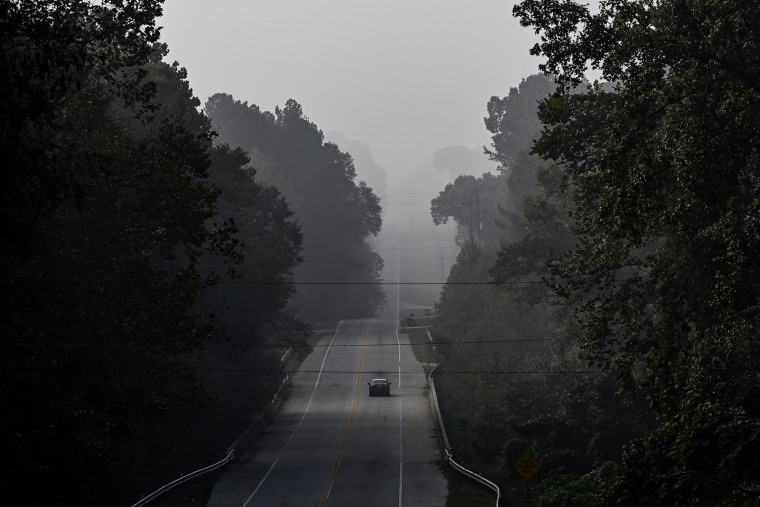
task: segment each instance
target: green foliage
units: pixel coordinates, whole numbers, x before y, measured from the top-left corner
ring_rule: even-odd
[[[131,2],[105,1],[93,6],[91,2],[74,0],[6,1],[0,5],[0,28],[3,57],[0,63],[0,111],[0,147],[2,151],[2,186],[4,190],[0,198],[0,210],[5,218],[0,226],[3,256],[25,257],[37,244],[40,218],[56,210],[64,200],[75,196],[81,189],[74,176],[71,161],[56,142],[53,134],[58,127],[56,111],[73,93],[82,88],[88,80],[108,83],[115,94],[128,104],[142,103],[154,88],[142,79],[144,73],[125,70],[144,63],[158,38],[154,20],[161,12],[160,2]],[[10,169],[24,167],[23,171]]]
[[[431,214],[436,225],[446,223],[452,217],[458,225],[458,242],[461,246],[470,238],[480,243],[500,240],[511,242],[519,240],[525,232],[524,198],[536,193],[536,175],[539,160],[531,155],[532,142],[539,137],[541,126],[536,113],[538,101],[549,95],[555,88],[553,81],[542,75],[534,75],[525,79],[504,98],[493,96],[488,103],[488,116],[484,119],[486,127],[493,134],[491,148],[484,150],[490,159],[499,162],[498,174],[485,173],[480,177],[460,175],[431,201]]]
[[[695,504],[722,505],[755,505],[760,491],[755,474],[760,462],[759,420],[746,411],[714,400],[692,407],[692,411],[679,414],[667,421],[644,438],[635,442],[625,450],[622,473],[614,478],[611,497],[624,504],[632,503],[658,505],[672,505],[680,503],[685,497]],[[697,467],[705,460],[714,467],[709,469]]]
[[[497,197],[483,210],[496,223],[501,244],[490,243],[479,249],[472,240],[464,245],[442,292],[433,332],[447,367],[438,381],[445,393],[444,410],[457,416],[464,411],[470,418],[469,449],[457,449],[490,477],[503,482],[508,495],[521,495],[523,483],[512,466],[527,449],[542,463],[541,473],[533,480],[533,496],[538,505],[604,505],[625,443],[643,434],[652,422],[643,414],[640,398],[620,399],[614,377],[590,367],[580,358],[581,350],[575,336],[578,330],[572,311],[543,281],[551,275],[550,262],[574,247],[574,187],[567,182],[564,168],[554,164],[540,165],[539,159],[530,154],[532,144],[539,136],[538,102],[554,90],[554,83],[544,76],[531,76],[503,99],[491,98],[487,126],[494,135],[490,157],[503,165],[491,184]],[[455,183],[434,201],[433,212],[451,215]],[[479,281],[482,285],[460,284]]]
[[[453,183],[449,183],[439,195],[431,201],[431,214],[436,225],[447,223],[449,218],[453,218],[457,224],[458,230],[457,243],[463,245],[467,240],[481,242],[488,242],[494,240],[497,236],[496,230],[499,216],[498,205],[503,196],[507,192],[506,183],[506,178],[486,173],[477,178],[467,175],[458,176]]]
[[[283,109],[277,108],[274,113],[262,112],[257,106],[238,101],[225,94],[216,94],[206,102],[206,112],[220,134],[220,141],[242,149],[249,154],[260,179],[279,188],[288,201],[302,230],[304,263],[294,272],[298,281],[324,283],[346,282],[356,285],[334,286],[302,285],[295,303],[302,314],[312,319],[324,319],[371,315],[384,298],[382,289],[378,284],[383,259],[366,242],[369,236],[377,234],[382,224],[380,200],[364,182],[355,182],[356,173],[350,155],[341,151],[335,144],[325,143],[323,133],[304,116],[301,105],[290,99]]]
[[[540,193],[523,198],[523,219],[525,223],[525,234],[517,241],[504,244],[498,253],[496,260],[490,271],[495,281],[502,283],[537,282],[549,274],[548,260],[564,253],[574,246],[575,238],[571,231],[572,221],[571,215],[573,206],[572,195],[563,187],[564,173],[557,165],[537,169],[536,180]],[[519,290],[527,300],[538,302],[546,301],[548,297],[544,287],[531,288],[527,285]]]
[[[437,316],[433,328],[441,352],[447,359],[451,358],[456,364],[450,366],[458,370],[473,360],[472,356],[484,347],[467,345],[471,342],[478,342],[486,338],[491,339],[498,337],[501,332],[504,322],[497,290],[494,286],[477,284],[489,282],[487,268],[491,265],[495,251],[494,247],[481,248],[471,241],[464,245],[450,273],[436,306]],[[485,353],[478,356],[491,354]]]
[[[236,307],[244,321],[226,319],[228,331],[240,335],[248,334],[250,329],[257,329],[276,312],[285,307],[289,299],[294,293],[292,282],[293,271],[302,260],[300,255],[302,235],[284,198],[276,188],[259,184],[255,179],[255,172],[248,167],[248,157],[240,150],[230,150],[226,144],[212,149],[210,177],[221,191],[217,215],[234,219],[243,262],[235,268],[237,276],[234,284],[226,284],[216,289],[231,305]],[[257,308],[257,312],[251,312],[249,308]]]
[[[163,122],[149,135],[139,139],[110,115],[110,99],[95,88],[74,95],[59,109],[56,142],[60,155],[65,153],[77,194],[60,200],[55,210],[37,218],[34,242],[12,244],[23,256],[6,255],[3,259],[3,335],[2,402],[13,409],[2,418],[3,490],[35,492],[43,497],[51,490],[34,488],[27,480],[44,481],[57,489],[56,496],[84,506],[102,494],[110,479],[129,462],[133,431],[165,410],[166,386],[187,376],[176,363],[176,355],[196,350],[218,332],[214,323],[194,313],[194,300],[209,280],[198,271],[198,260],[208,252],[224,253],[233,249],[224,232],[207,229],[205,222],[214,216],[217,191],[204,176],[208,161],[206,150],[192,133],[173,123]]]
[[[510,242],[517,241],[522,237],[525,228],[523,198],[536,193],[536,173],[540,162],[531,152],[533,142],[540,136],[541,124],[536,113],[537,104],[554,90],[555,86],[552,80],[544,75],[536,74],[522,80],[518,87],[511,88],[508,95],[502,98],[493,96],[487,104],[488,116],[484,118],[485,125],[492,134],[491,149],[484,150],[491,160],[499,162],[498,184],[500,199],[494,211],[497,215],[496,223],[503,232],[504,239]]]
[[[514,192],[519,195],[526,194],[525,189],[533,187],[534,181],[531,172],[537,166],[537,161],[527,159],[531,152],[533,143],[539,136],[542,126],[536,114],[537,103],[544,99],[554,91],[555,85],[551,79],[541,74],[535,74],[522,80],[518,87],[511,88],[508,95],[504,97],[493,96],[487,104],[488,116],[484,119],[486,128],[492,133],[492,150],[485,150],[490,158],[501,163],[501,171],[510,173],[510,182]]]
[[[757,467],[734,466],[753,460],[759,414],[757,360],[758,298],[760,274],[755,254],[760,246],[759,168],[760,47],[754,34],[760,30],[760,15],[753,1],[602,1],[598,15],[570,1],[528,0],[514,8],[523,24],[534,26],[542,39],[532,52],[547,57],[542,68],[556,76],[560,91],[542,104],[540,117],[547,126],[535,152],[561,163],[574,190],[573,220],[579,243],[571,253],[553,263],[553,285],[557,293],[573,305],[582,328],[580,337],[585,359],[613,371],[624,385],[642,392],[663,423],[650,437],[630,445],[611,502],[661,505],[695,502],[702,504],[747,502],[760,483]],[[587,64],[599,70],[603,78],[616,84],[614,91],[596,84],[584,93],[568,93],[581,81]]]
[[[292,293],[289,274],[299,260],[300,234],[277,190],[256,185],[240,166],[247,161],[221,149],[211,150],[211,129],[187,83],[184,69],[160,63],[167,49],[159,43],[154,21],[161,11],[160,2],[86,1],[1,2],[0,9],[0,110],[0,155],[3,189],[0,204],[4,217],[0,239],[2,314],[0,321],[0,401],[6,409],[0,420],[0,488],[8,497],[23,498],[26,504],[102,505],[137,497],[133,476],[145,455],[145,440],[158,420],[197,404],[196,355],[222,335],[227,316],[204,311],[199,296],[227,275],[281,280],[284,284],[262,290],[254,307],[246,308],[256,325],[247,336],[284,321],[294,343],[309,330],[288,314],[279,313]],[[220,191],[233,197],[226,185],[235,176],[237,194],[224,209],[218,207]],[[165,480],[167,461],[152,461],[151,480]],[[277,361],[268,364],[271,385],[278,383]],[[218,188],[208,176],[212,157]],[[239,232],[253,246],[245,249],[235,234]]]

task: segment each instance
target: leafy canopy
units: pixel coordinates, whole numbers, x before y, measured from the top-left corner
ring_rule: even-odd
[[[173,400],[187,401],[195,392],[186,359],[222,335],[220,322],[200,308],[199,295],[241,261],[241,247],[231,215],[219,216],[219,188],[210,180],[211,131],[208,119],[199,113],[183,69],[160,62],[167,49],[159,43],[155,20],[161,13],[160,1],[0,1],[0,175],[3,191],[0,195],[0,298],[0,403],[7,408],[0,418],[0,489],[10,497],[24,498],[28,504],[103,505],[138,497],[126,477],[142,451],[139,440],[146,428],[167,413]],[[249,184],[252,213],[244,231],[274,229],[265,239],[280,250],[268,254],[273,278],[288,280],[287,273],[298,260],[299,236],[278,193]],[[282,306],[293,288],[285,285],[272,292],[273,299],[252,310],[259,322]],[[157,480],[162,463],[152,463],[151,480]]]
[[[351,155],[340,150],[338,146],[325,141],[322,131],[304,115],[301,105],[292,99],[272,113],[261,111],[258,106],[239,101],[226,94],[216,94],[208,99],[205,107],[211,121],[220,134],[220,141],[241,149],[248,154],[260,180],[281,190],[300,225],[303,236],[303,263],[294,272],[300,282],[358,282],[367,284],[336,286],[300,286],[296,303],[305,316],[314,319],[336,318],[371,315],[384,298],[382,288],[378,284],[383,259],[370,247],[367,240],[378,233],[382,224],[380,199],[366,183],[356,180],[356,173]]]
[[[760,45],[760,12],[754,2],[702,0],[612,0],[600,2],[598,14],[570,0],[525,0],[513,9],[523,25],[534,27],[542,39],[531,52],[547,58],[541,69],[556,77],[559,91],[541,105],[540,117],[546,128],[534,151],[563,165],[575,196],[573,218],[579,246],[552,265],[554,290],[573,304],[582,327],[580,339],[587,360],[613,370],[625,385],[644,391],[652,409],[666,421],[651,437],[632,446],[615,491],[617,501],[669,505],[680,502],[743,501],[755,495],[760,481],[756,460],[760,411],[756,363],[760,357],[757,341],[760,277],[756,254],[760,249]],[[584,93],[570,93],[583,79],[588,66],[598,71],[603,79],[615,84],[614,91],[595,83]]]

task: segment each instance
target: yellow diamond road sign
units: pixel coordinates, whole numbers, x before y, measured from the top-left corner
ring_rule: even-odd
[[[540,468],[540,464],[529,452],[525,452],[513,466],[518,473],[526,480],[530,480]]]

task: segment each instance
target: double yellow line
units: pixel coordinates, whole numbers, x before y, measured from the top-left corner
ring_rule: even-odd
[[[341,463],[347,440],[352,428],[354,414],[360,394],[367,341],[370,324],[365,328],[359,363],[352,402],[350,409],[346,426],[343,435],[342,440],[335,458],[331,472],[327,482],[317,503],[317,507],[322,507],[328,499],[336,479],[339,467]]]

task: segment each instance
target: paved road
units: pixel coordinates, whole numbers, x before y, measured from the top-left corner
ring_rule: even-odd
[[[214,487],[208,507],[275,506],[444,506],[448,488],[440,470],[440,463],[427,394],[425,376],[409,345],[406,336],[396,334],[396,320],[368,319],[341,322],[334,335],[323,339],[292,378],[293,389],[270,427],[257,441],[252,452],[236,462]],[[388,378],[392,383],[390,397],[368,397],[367,381],[378,377]]]

